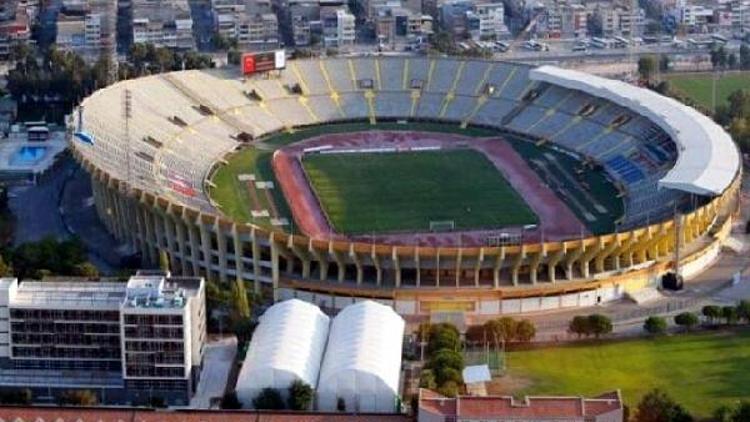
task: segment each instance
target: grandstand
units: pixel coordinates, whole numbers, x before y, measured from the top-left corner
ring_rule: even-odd
[[[157,262],[160,251],[167,251],[176,271],[221,280],[240,278],[272,289],[276,297],[298,297],[336,307],[338,297],[373,297],[395,306],[401,314],[422,314],[438,307],[443,289],[454,291],[446,306],[480,314],[575,306],[621,297],[626,291],[652,284],[656,276],[672,268],[676,238],[680,239],[685,273],[697,271],[714,258],[731,222],[740,180],[739,156],[729,136],[709,119],[680,103],[625,83],[553,67],[450,58],[369,56],[289,61],[286,69],[245,79],[230,69],[173,72],[118,83],[92,94],[70,120],[71,132],[82,132],[94,141],[86,143],[70,138],[76,156],[92,174],[97,211],[111,232],[143,255],[144,261]],[[295,134],[337,132],[352,126],[416,131],[425,122],[441,122],[453,132],[483,131],[507,140],[546,185],[583,223],[577,233],[560,238],[538,227],[532,236],[495,231],[488,239],[521,239],[513,242],[470,243],[458,234],[442,243],[438,234],[393,243],[334,236],[310,237],[297,226],[267,161],[235,174],[228,187],[215,186],[214,172],[235,158],[235,151],[261,151],[268,159],[276,148],[303,139]],[[229,219],[228,204],[215,202],[212,192],[234,191],[235,195],[252,195],[248,221]],[[623,202],[615,207],[601,198]]]

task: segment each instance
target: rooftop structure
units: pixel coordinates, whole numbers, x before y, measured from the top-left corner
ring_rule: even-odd
[[[460,396],[456,398],[449,398],[428,390],[420,389],[419,400],[418,422],[466,422],[479,420],[487,422],[526,421],[540,422],[565,420],[571,422],[623,422],[623,405],[619,391],[592,398],[559,396],[555,397],[528,396],[521,400],[508,396]]]

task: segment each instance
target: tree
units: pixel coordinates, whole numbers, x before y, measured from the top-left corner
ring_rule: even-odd
[[[284,401],[280,393],[275,388],[265,387],[253,400],[253,407],[257,409],[268,410],[279,410],[284,409],[285,405]]]
[[[159,266],[162,271],[169,272],[170,270],[170,263],[169,256],[166,250],[160,250],[159,253]]]
[[[653,56],[642,56],[638,61],[638,72],[641,79],[646,81],[650,81],[656,72],[657,68],[657,59]]]
[[[501,317],[503,318],[489,320],[483,326],[492,339],[496,347],[500,347],[501,343],[505,342],[509,342],[516,336],[517,323],[512,317]]]
[[[583,335],[587,336],[591,334],[588,318],[585,316],[579,316],[574,317],[569,324],[568,330],[572,333],[576,334],[580,339]]]
[[[684,312],[675,316],[674,320],[677,325],[685,327],[686,330],[689,331],[696,325],[699,323],[698,316],[691,312]]]
[[[721,307],[714,305],[707,305],[702,308],[702,313],[704,317],[706,317],[711,324],[715,323],[715,321],[721,317]]]
[[[23,405],[27,405],[31,404],[32,398],[32,393],[30,389],[26,388],[0,388],[0,404]]]
[[[312,387],[303,381],[297,379],[289,386],[289,392],[288,407],[293,410],[309,410],[313,400],[314,392]]]
[[[691,422],[693,419],[687,411],[664,392],[656,388],[644,395],[638,405],[636,414],[634,418],[635,422]]]
[[[670,70],[671,65],[671,61],[669,56],[667,55],[661,55],[659,58],[659,70],[662,72],[666,72]]]
[[[738,63],[738,58],[736,54],[732,53],[728,55],[727,64],[728,68],[733,69],[737,67]]]
[[[6,262],[4,258],[0,254],[0,277],[8,277],[13,276],[13,268],[9,265]]]
[[[588,323],[592,334],[598,339],[600,336],[608,334],[612,332],[613,328],[612,322],[610,318],[604,315],[598,314],[593,314],[588,316]]]
[[[459,384],[453,381],[449,381],[437,388],[437,392],[447,397],[456,397],[459,392]]]
[[[750,402],[746,401],[742,401],[732,413],[731,422],[745,422],[750,421]]]
[[[746,300],[741,300],[738,304],[736,308],[737,310],[737,317],[747,322],[750,322],[750,301]]]
[[[536,327],[531,321],[527,320],[522,320],[517,323],[515,339],[519,342],[526,343],[530,341],[535,337],[536,331]]]
[[[723,46],[719,46],[721,47],[716,48],[711,51],[710,56],[711,62],[714,69],[718,69],[725,68],[728,62],[728,54],[726,50]]]
[[[89,406],[94,406],[98,404],[98,399],[95,393],[90,390],[68,390],[63,392],[59,395],[57,400],[59,405]]]
[[[90,262],[87,261],[80,264],[76,265],[74,273],[78,276],[92,278],[96,278],[100,276],[98,269]]]
[[[251,317],[250,307],[243,279],[236,278],[232,286],[233,317],[235,321],[247,320]]]
[[[747,44],[743,43],[740,47],[739,52],[739,64],[741,69],[746,70],[750,70],[750,48]]]
[[[431,325],[429,329],[427,350],[430,355],[439,350],[443,349],[458,350],[460,343],[460,336],[458,331],[455,326],[446,323],[437,324]]]
[[[236,391],[232,391],[226,393],[222,398],[220,406],[223,409],[230,409],[232,410],[241,409],[242,405],[239,400],[237,396]]]
[[[423,369],[420,374],[420,380],[419,387],[428,389],[433,390],[437,389],[437,384],[434,373],[431,369]]]
[[[723,306],[721,309],[721,316],[725,321],[728,325],[732,325],[736,323],[738,319],[737,308],[733,306]]]
[[[650,334],[654,335],[658,335],[666,333],[667,329],[667,322],[665,318],[658,316],[650,316],[645,320],[644,325],[644,330]]]

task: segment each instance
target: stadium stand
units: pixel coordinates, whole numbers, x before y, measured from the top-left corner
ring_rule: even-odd
[[[290,60],[284,70],[243,78],[227,69],[176,72],[124,81],[98,91],[82,102],[81,121],[75,112],[68,123],[73,130],[82,130],[93,139],[92,145],[71,141],[76,156],[92,174],[97,210],[113,234],[143,254],[145,261],[158,261],[158,250],[170,249],[170,257],[181,272],[225,280],[237,277],[279,289],[286,276],[294,291],[326,291],[342,288],[327,284],[325,280],[380,287],[389,286],[395,290],[373,293],[377,299],[394,300],[403,270],[413,272],[416,288],[428,280],[460,279],[466,277],[499,290],[507,274],[523,274],[531,286],[544,279],[549,289],[558,289],[557,277],[563,275],[567,282],[589,282],[592,275],[616,272],[628,277],[638,264],[670,254],[670,246],[652,246],[673,228],[675,209],[684,213],[686,243],[717,229],[722,211],[735,197],[740,173],[739,156],[730,138],[721,128],[693,110],[651,92],[624,83],[548,66],[534,68],[524,64],[443,58],[379,56],[326,59]],[[617,186],[625,207],[615,233],[548,243],[542,248],[522,249],[519,245],[465,248],[395,248],[391,245],[342,241],[321,242],[226,219],[208,196],[209,175],[234,150],[263,141],[268,135],[297,128],[345,120],[362,122],[380,120],[441,120],[501,130],[536,143],[545,143],[573,157],[582,164],[561,171],[544,155],[534,159],[549,178],[562,177],[576,184],[556,191],[592,214],[588,190],[578,178],[583,167],[601,169]],[[155,235],[163,219],[180,222],[181,230],[162,236]],[[429,265],[440,266],[440,272],[423,269]],[[659,226],[644,232],[637,229],[654,224]],[[420,313],[417,305],[402,312]],[[471,275],[452,276],[458,269]]]

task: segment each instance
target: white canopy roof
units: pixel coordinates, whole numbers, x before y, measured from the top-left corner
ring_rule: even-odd
[[[370,412],[394,412],[399,386],[404,320],[389,307],[372,301],[363,301],[344,308],[333,320],[328,343],[322,366],[318,387],[318,406],[320,410],[336,410],[339,398],[344,400],[347,411]]]
[[[260,322],[254,333],[237,380],[236,389],[237,395],[244,407],[252,407],[252,401],[263,388],[269,387],[277,389],[284,394],[293,380],[300,379],[314,388],[317,383],[318,376],[329,328],[329,318],[315,305],[296,299],[292,299],[274,304],[260,318]]]
[[[717,195],[723,192],[731,183],[739,169],[740,159],[736,146],[729,135],[718,125],[705,115],[673,99],[666,97],[647,89],[640,88],[624,82],[600,77],[572,70],[549,66],[541,66],[530,71],[530,79],[581,91],[591,95],[606,99],[646,117],[663,129],[677,143],[678,155],[676,164],[659,182],[660,186],[702,195]]]

